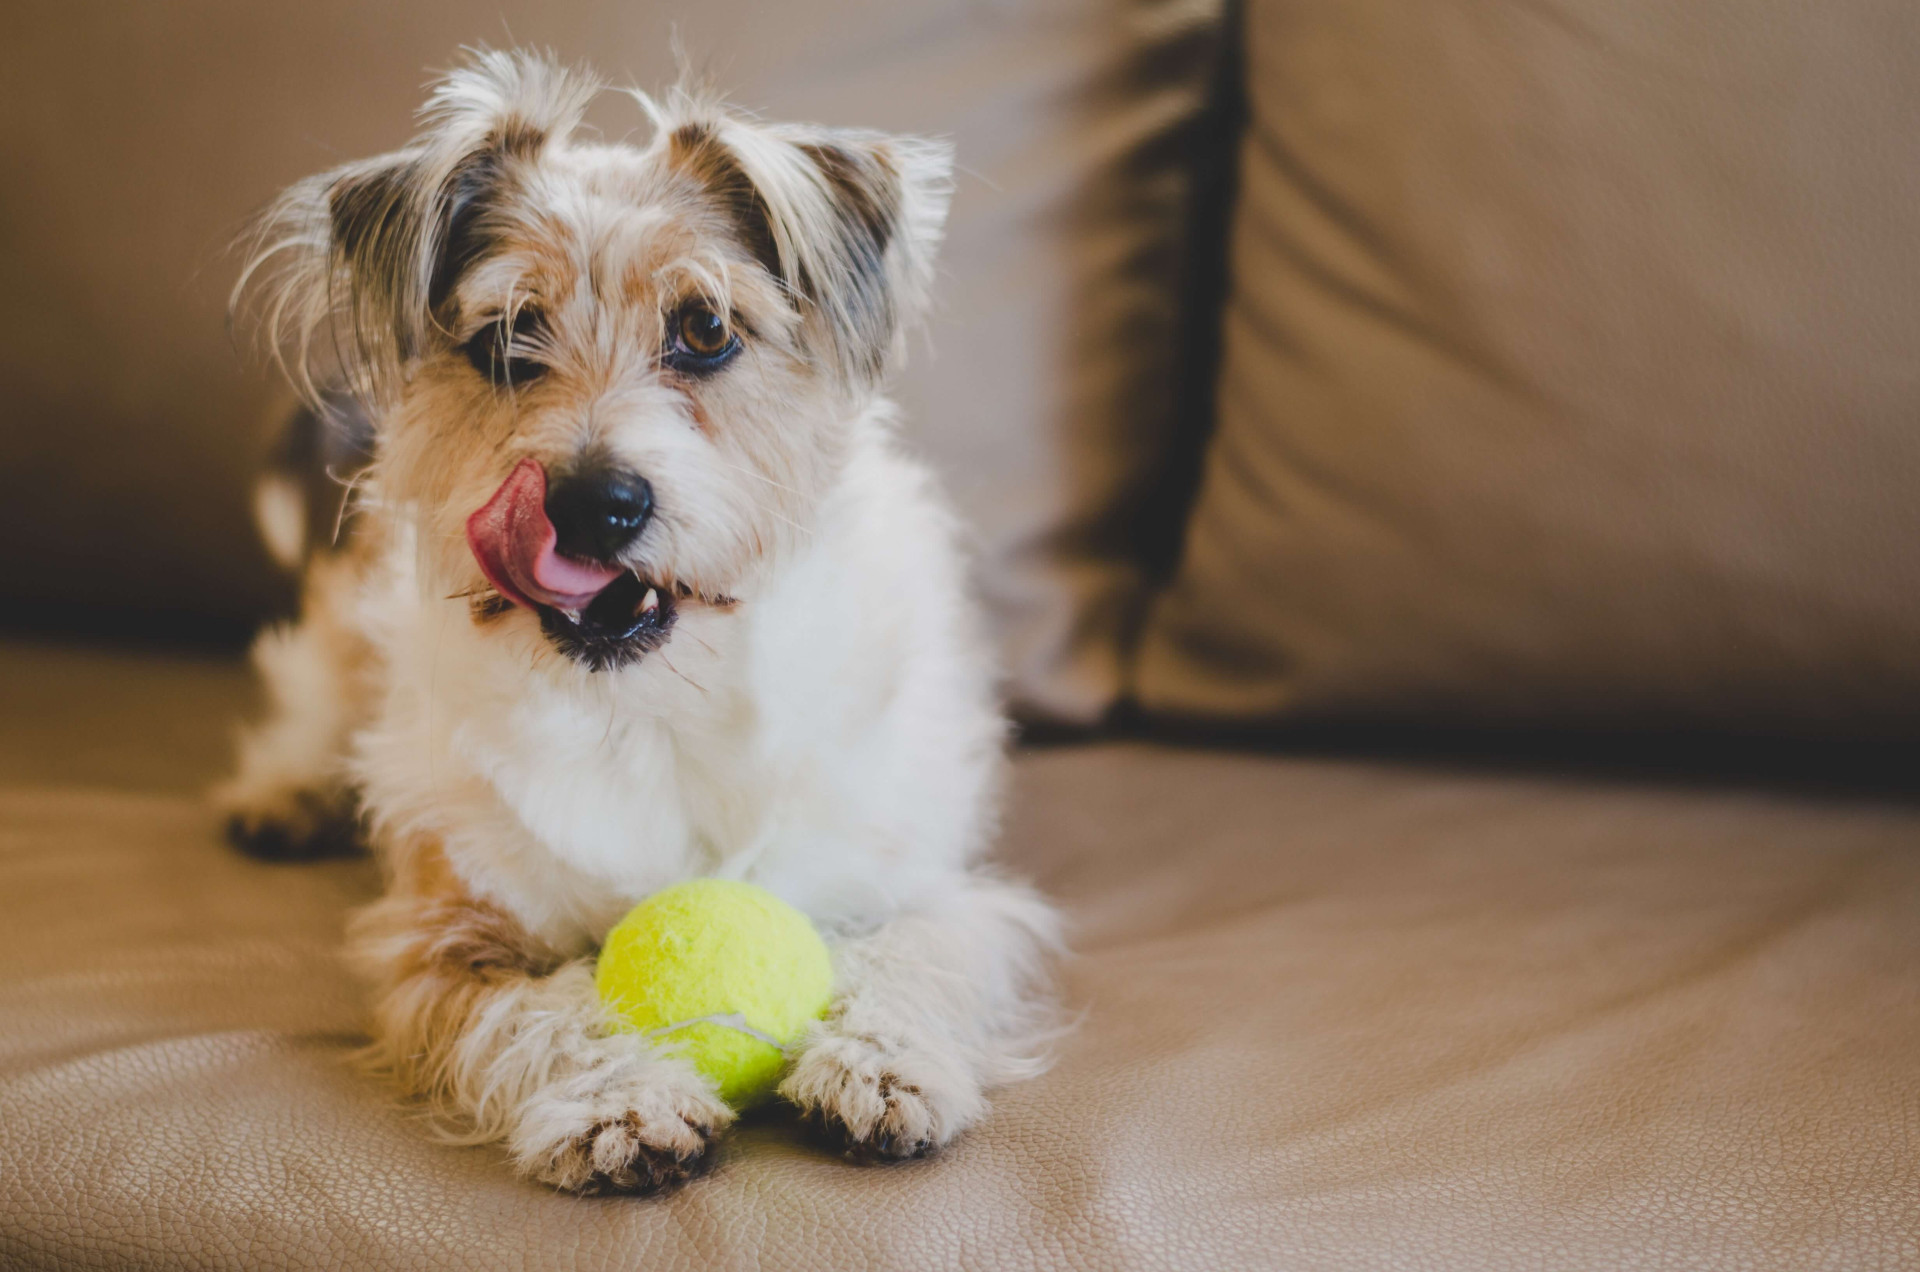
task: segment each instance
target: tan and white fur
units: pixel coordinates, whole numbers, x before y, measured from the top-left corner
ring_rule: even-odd
[[[1057,922],[1047,903],[988,866],[1004,733],[952,523],[925,471],[899,450],[884,382],[927,292],[946,203],[950,154],[937,142],[759,122],[689,91],[634,99],[653,132],[644,146],[590,143],[575,134],[596,82],[540,57],[489,51],[437,84],[409,147],[301,182],[267,214],[237,294],[305,389],[341,383],[372,424],[374,458],[357,485],[342,547],[311,552],[302,618],[257,645],[275,713],[243,738],[239,773],[218,793],[242,842],[294,855],[348,819],[384,861],[387,893],[353,922],[349,954],[374,985],[374,1055],[470,1141],[503,1141],[521,1171],[565,1189],[651,1191],[695,1172],[732,1115],[690,1065],[611,1025],[592,987],[592,957],[608,928],[647,894],[690,876],[738,877],[767,887],[808,914],[830,941],[838,983],[828,1016],[795,1046],[779,1094],[861,1159],[912,1157],[945,1143],[982,1116],[990,1088],[1036,1071]],[[570,639],[580,614],[513,603],[489,582],[465,536],[466,521],[528,459],[555,475],[592,463],[646,476],[654,496],[650,520],[616,560],[664,624],[636,643]],[[688,361],[689,321],[732,340],[724,365]]]

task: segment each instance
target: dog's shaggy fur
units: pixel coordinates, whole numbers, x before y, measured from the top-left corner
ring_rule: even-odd
[[[752,121],[685,89],[658,101],[634,93],[654,131],[645,147],[588,143],[573,134],[597,83],[538,56],[481,52],[435,87],[413,144],[298,184],[267,214],[238,294],[320,410],[319,383],[343,384],[373,427],[373,460],[356,485],[345,544],[311,551],[300,623],[264,634],[255,652],[275,702],[272,718],[243,738],[239,773],[219,794],[243,843],[295,855],[356,825],[386,862],[389,890],[353,924],[350,953],[375,986],[375,1050],[383,1066],[476,1141],[503,1140],[524,1172],[566,1189],[647,1191],[689,1175],[732,1115],[689,1065],[611,1027],[592,985],[592,957],[606,930],[643,896],[691,875],[744,877],[800,906],[833,943],[838,983],[831,1012],[795,1049],[779,1093],[859,1157],[910,1157],[944,1143],[980,1116],[989,1087],[1034,1072],[1057,921],[1041,898],[986,867],[1004,735],[950,522],[924,471],[897,450],[883,381],[927,292],[945,208],[950,156],[936,142]],[[530,459],[551,477],[593,465],[645,476],[654,501],[643,531],[604,565],[630,573],[621,605],[653,623],[632,636],[568,608],[504,596],[469,549],[467,520]],[[676,325],[691,311],[731,342],[719,360],[690,355]],[[282,551],[297,537],[298,508],[265,497]]]

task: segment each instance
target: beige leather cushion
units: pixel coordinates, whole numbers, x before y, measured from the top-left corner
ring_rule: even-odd
[[[461,44],[520,40],[658,87],[673,79],[672,30],[719,83],[768,114],[950,135],[962,165],[936,315],[901,387],[914,441],[941,466],[981,545],[983,589],[995,612],[1018,704],[1035,718],[1089,721],[1119,692],[1119,635],[1138,605],[1141,495],[1171,444],[1172,299],[1185,188],[1181,157],[1219,36],[1214,4],[1189,0],[1035,0],[1031,3],[719,0],[700,5],[559,3],[237,3],[233,0],[147,5],[81,0],[11,13],[0,53],[0,226],[0,423],[6,450],[0,483],[0,606],[168,608],[245,623],[282,589],[254,542],[245,503],[278,396],[269,377],[245,374],[224,327],[224,301],[237,267],[225,249],[248,215],[291,179],[404,141],[429,68],[449,65]],[[638,111],[610,101],[595,119],[613,137],[639,127]]]
[[[666,1200],[576,1200],[513,1181],[497,1151],[444,1146],[344,1064],[364,1028],[359,997],[333,958],[344,910],[375,887],[364,862],[278,869],[241,860],[218,844],[212,819],[179,791],[189,756],[211,756],[241,682],[197,665],[152,668],[0,649],[0,1267],[352,1268],[1185,1269],[1912,1268],[1920,1248],[1920,810],[1868,799],[1118,745],[1036,751],[1019,761],[1006,855],[1067,903],[1078,930],[1068,992],[1085,1015],[1047,1076],[1000,1095],[989,1119],[942,1157],[893,1169],[863,1170],[811,1151],[776,1117],[730,1136],[716,1172]],[[14,713],[58,696],[67,700],[66,730]],[[141,701],[169,753],[142,739]]]
[[[1381,0],[1250,0],[1247,32],[1252,124],[1244,145],[1218,430],[1179,576],[1154,611],[1138,673],[1139,697],[1155,710],[1239,721],[1362,715],[1551,720],[1660,719],[1805,729],[1912,729],[1920,714],[1920,60],[1911,6],[1899,0],[1497,3],[1404,6]]]

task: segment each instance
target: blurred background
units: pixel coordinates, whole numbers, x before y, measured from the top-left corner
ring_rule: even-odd
[[[898,383],[915,448],[936,463],[969,524],[1016,711],[1029,725],[1082,728],[1123,715],[1258,728],[1332,720],[1709,729],[1819,735],[1903,731],[1920,701],[1920,209],[1913,23],[1892,0],[1855,0],[1821,15],[1761,0],[1520,6],[1465,0],[1406,14],[1380,0],[1227,6],[1219,0],[718,0],[702,5],[558,3],[77,3],[20,8],[0,57],[0,227],[0,429],[0,625],[17,632],[233,647],[292,596],[255,541],[248,491],[287,394],[225,321],[235,238],[251,213],[295,178],[403,143],[427,79],[469,44],[533,43],[643,87],[672,82],[675,40],[744,106],[767,114],[951,137],[961,168],[935,314]],[[613,138],[640,127],[632,104],[609,95],[592,123]]]

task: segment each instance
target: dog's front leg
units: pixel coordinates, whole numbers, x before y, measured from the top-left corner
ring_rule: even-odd
[[[828,1016],[804,1041],[780,1092],[857,1160],[892,1160],[920,1156],[948,1142],[985,1112],[987,1089],[1034,1074],[1044,1067],[1042,1051],[1054,1024],[1044,965],[1058,947],[1058,921],[1052,909],[1031,890],[981,873],[960,877],[940,900],[892,919],[872,935],[836,947],[836,998]]]
[[[557,1187],[580,1192],[648,1192],[670,1187],[701,1169],[713,1136],[733,1115],[691,1065],[655,1052],[640,1038],[613,1030],[595,989],[591,959],[566,957],[537,940],[503,910],[471,897],[453,876],[436,844],[416,841],[396,852],[396,880],[388,895],[357,916],[350,945],[354,960],[376,986],[374,1060],[409,1090],[449,1117],[464,1143],[503,1141],[522,1172]]]

